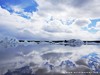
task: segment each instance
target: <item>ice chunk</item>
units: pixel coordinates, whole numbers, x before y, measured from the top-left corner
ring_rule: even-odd
[[[70,39],[72,40],[68,40],[70,41],[68,42],[71,47],[79,47],[83,45],[83,41],[82,41],[79,39]]]
[[[7,37],[9,36],[5,37],[4,38],[0,40],[0,46],[6,48],[13,47],[17,47],[18,43],[18,40],[17,39],[13,37]]]

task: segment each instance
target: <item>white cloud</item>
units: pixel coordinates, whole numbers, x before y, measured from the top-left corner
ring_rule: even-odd
[[[100,17],[99,12],[100,14],[100,9],[99,11],[100,5],[99,0],[92,0],[91,2],[87,3],[87,0],[58,0],[37,0],[38,4],[39,4],[38,11],[36,12],[34,12],[30,15],[31,19],[26,19],[20,16],[15,13],[12,14],[10,13],[6,10],[0,7],[0,38],[7,35],[9,36],[13,36],[20,39],[26,39],[43,40],[57,40],[74,39],[91,40],[100,39],[100,31],[99,31],[94,34],[93,34],[90,32],[82,30],[81,27],[86,26],[91,23],[89,19],[91,18],[95,18]],[[67,25],[65,20],[69,18],[73,18],[76,19],[71,25]],[[28,58],[35,56],[34,55],[35,54],[31,53],[23,56],[26,56],[24,57],[30,60],[27,61],[32,61]],[[40,61],[37,60],[36,62],[40,62],[42,61],[40,56],[36,56],[35,57],[31,59],[40,59]],[[47,23],[47,21],[48,17],[52,17],[56,18],[51,21],[49,19]],[[80,54],[84,53],[85,52],[80,50],[82,49],[84,50],[86,49],[82,48],[79,50],[78,50]],[[82,5],[77,5],[78,3],[77,1],[78,1],[81,3],[80,1],[83,1]],[[96,26],[97,27],[100,29],[100,23],[98,22]],[[19,11],[22,9],[15,8],[15,11]],[[55,51],[59,50],[61,53],[61,49],[57,47],[57,49]],[[90,47],[88,50],[90,51],[87,52],[92,52],[93,50],[90,50]],[[73,5],[74,1],[75,1],[77,2]],[[64,23],[61,22],[61,20],[63,21],[64,19]],[[95,49],[94,50],[98,51],[100,50]],[[41,50],[38,48],[36,48],[39,49],[35,51]],[[69,49],[70,51],[73,49]],[[63,49],[66,50],[66,49],[67,48]],[[18,51],[17,49],[16,51]],[[25,49],[24,51],[26,51]],[[68,4],[70,5],[67,5]],[[92,49],[92,46],[91,48]],[[74,49],[75,51],[75,48]]]
[[[24,11],[20,6],[16,6],[10,5],[10,6],[14,12],[23,12]]]
[[[39,37],[40,32],[39,34],[40,30],[41,32],[43,21],[38,20],[38,22],[35,18],[35,20],[31,19],[30,21],[30,19],[26,19],[20,16],[15,13],[12,14],[10,13],[6,10],[0,7],[0,31],[3,31],[1,32],[0,33],[0,34],[12,36],[23,38],[33,38],[34,35],[35,40],[37,35]],[[37,19],[37,16],[36,17]]]
[[[25,38],[38,39],[43,39],[41,40],[46,39],[44,40],[49,39],[69,39],[73,38],[86,39],[91,39],[89,38],[93,39],[94,37],[90,32],[82,30],[80,26],[78,25],[80,24],[82,24],[82,27],[84,23],[84,26],[89,24],[90,23],[89,19],[83,18],[82,19],[80,18],[75,21],[76,23],[77,25],[75,25],[75,23],[72,23],[72,25],[67,25],[65,21],[65,23],[60,22],[62,21],[60,20],[64,21],[62,20],[66,21],[68,18],[72,18],[71,17],[67,17],[62,13],[66,13],[67,15],[66,11],[59,11],[59,14],[58,11],[56,12],[53,11],[57,11],[53,9],[47,11],[51,11],[49,12],[45,12],[48,10],[45,10],[45,11],[40,8],[43,7],[44,9],[45,1],[43,5],[39,5],[39,11],[35,12],[32,13],[30,17],[32,18],[30,19],[26,19],[16,14],[17,13],[10,14],[7,10],[0,8],[0,26],[4,25],[6,29],[6,30],[2,32],[6,32],[5,33],[1,33],[1,34],[13,36],[20,38],[27,39]],[[52,16],[50,15],[54,15],[52,17],[56,18],[52,21],[47,22],[47,18],[50,17]],[[47,1],[48,2],[46,5],[47,9],[49,8],[48,4],[53,5]],[[62,14],[62,15],[60,14],[61,12]],[[64,17],[61,17],[62,16]],[[8,34],[9,33],[11,34]]]
[[[0,24],[1,24],[5,25],[3,24],[7,25],[5,24],[10,25],[17,27],[23,27],[27,25],[28,23],[30,25],[29,21],[26,19],[22,17],[17,15],[18,14],[13,13],[15,14],[10,14],[7,10],[3,9],[0,7],[0,12],[1,10],[0,15]]]
[[[95,29],[96,28],[98,30],[100,30],[100,22],[97,22],[96,25]]]
[[[98,0],[91,0],[93,1],[89,0],[37,0],[38,5],[39,3],[38,11],[39,9],[38,14],[41,15],[46,16],[51,15],[56,17],[59,18],[63,17],[64,18],[70,17],[81,18],[100,18],[100,14],[99,16],[100,10],[99,11],[100,7],[100,1]]]
[[[96,32],[94,36],[98,39],[96,40],[100,40],[100,31],[99,31],[97,32]]]
[[[76,19],[74,22],[74,24],[81,27],[85,26],[88,27],[88,25],[92,22],[88,19],[86,18],[82,18],[80,19]]]
[[[51,32],[57,32],[61,33],[62,32],[67,33],[71,33],[71,31],[68,27],[67,25],[62,24],[62,22],[58,20],[54,19],[56,20],[50,21],[45,25],[43,29],[46,31]]]

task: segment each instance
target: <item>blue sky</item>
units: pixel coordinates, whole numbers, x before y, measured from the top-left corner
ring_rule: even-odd
[[[24,9],[25,12],[32,12],[37,10],[37,8],[38,4],[33,0],[23,0],[25,1],[21,0],[0,0],[0,6],[5,9],[6,9],[10,12],[14,10],[10,7],[13,6],[18,6],[23,9]]]
[[[87,27],[83,27],[82,29],[88,31],[92,33],[95,33],[99,30],[95,29],[93,29],[96,27],[96,23],[99,22],[100,22],[100,19],[91,19],[91,22],[88,26],[88,28]],[[87,29],[89,28],[92,28],[89,30]],[[95,27],[93,28],[91,27]]]
[[[10,13],[13,13],[14,12],[14,9],[12,7],[14,7],[14,6],[18,6],[25,11],[24,12],[30,12],[30,13],[35,12],[39,10],[37,9],[38,5],[36,1],[33,0],[24,0],[24,1],[23,0],[0,0],[0,6],[3,8],[9,11]],[[100,19],[93,19],[91,20],[92,23],[91,24],[89,24],[89,27],[91,27],[96,25],[96,22],[100,21]],[[23,18],[25,15],[23,15],[23,13],[20,12],[16,12],[17,14],[21,14]],[[11,6],[13,6],[11,7]]]
[[[67,40],[71,39],[90,40],[100,40],[100,0],[0,0],[0,40],[4,40],[4,42],[0,44],[4,47],[6,42],[4,38],[7,37],[14,37],[18,39],[19,40],[43,40]],[[22,56],[21,59],[23,63],[25,59],[25,64],[28,63],[30,63],[30,60],[34,59],[40,59],[38,62],[38,60],[34,62],[39,63],[42,59],[37,55],[42,53],[41,52],[42,50],[45,54],[47,49],[48,52],[52,52],[60,53],[64,51],[65,53],[67,50],[72,51],[76,49],[74,47],[73,49],[69,47],[68,47],[66,51],[66,47],[62,48],[61,46],[56,47],[51,46],[50,44],[49,49],[47,45],[46,44],[44,48],[43,45],[41,45],[37,47],[35,45],[31,47],[26,47],[23,48],[21,43],[21,46],[20,46],[14,50],[10,48],[6,50],[5,49],[1,49],[0,58],[4,59],[3,60],[7,57],[8,60],[5,61],[3,61],[3,63],[3,64],[8,62],[9,63],[13,61],[15,63],[17,60],[17,63],[22,62],[18,59],[20,59],[20,56]],[[78,54],[80,54],[76,57],[79,58],[78,56],[87,54],[93,52],[99,52],[100,49],[96,47],[88,46],[84,47],[84,46],[78,49],[76,48],[79,53]],[[75,51],[75,52],[73,55],[73,56],[77,54],[77,52]],[[25,57],[29,59],[28,61],[26,61]],[[19,65],[17,64],[17,67],[21,66]],[[35,53],[36,57],[33,56]],[[8,58],[12,58],[12,60],[9,60],[10,59]],[[15,56],[18,55],[18,58]],[[31,57],[34,57],[30,59],[29,58]],[[35,52],[32,50],[36,50]],[[0,63],[2,63],[2,61],[0,61]],[[13,41],[9,42],[11,43]],[[10,44],[8,45],[11,46]]]
[[[0,22],[1,30],[2,30],[1,35],[8,35],[18,37],[19,33],[23,33],[19,35],[21,35],[21,38],[26,38],[31,37],[36,39],[37,37],[43,39],[47,39],[53,36],[54,37],[58,36],[58,38],[66,38],[63,36],[69,36],[69,32],[71,37],[76,35],[80,37],[82,37],[82,35],[80,34],[87,35],[87,34],[90,35],[90,36],[96,34],[96,36],[99,36],[100,27],[99,23],[100,21],[100,17],[99,12],[100,14],[99,7],[100,4],[98,4],[97,0],[94,0],[94,2],[92,2],[89,0],[84,0],[84,2],[81,0],[69,0],[71,1],[65,0],[46,0],[48,1],[40,0],[0,0],[0,14],[1,24]],[[7,27],[5,28],[3,28],[3,25]],[[5,33],[9,31],[9,35],[8,33]],[[61,35],[61,36],[59,35],[60,33]],[[29,36],[24,36],[27,35]],[[52,17],[52,21],[51,19]],[[15,34],[16,32],[16,36]],[[13,34],[15,35],[12,35]]]
[[[23,12],[33,13],[31,12],[36,12],[37,10],[37,8],[38,4],[33,0],[23,0],[25,1],[21,0],[0,0],[0,6],[5,9],[9,11],[10,13],[14,13],[18,14],[23,17],[26,18],[30,18],[30,17],[24,14],[23,13]],[[17,7],[22,9],[23,11],[24,12],[21,11],[16,11],[15,12],[14,7]]]

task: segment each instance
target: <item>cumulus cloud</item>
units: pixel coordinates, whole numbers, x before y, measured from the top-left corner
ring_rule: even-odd
[[[90,19],[93,18],[100,18],[100,4],[99,0],[36,0],[39,6],[38,7],[38,11],[36,12],[29,13],[25,13],[24,11],[18,7],[12,7],[14,11],[15,11],[14,13],[11,13],[7,11],[7,10],[0,7],[0,39],[5,36],[13,36],[19,39],[24,39],[41,40],[59,40],[76,39],[89,40],[100,39],[100,31],[99,31],[94,34],[88,31],[82,29],[82,27],[89,27],[87,26],[91,23]],[[40,63],[42,60],[39,52],[39,54],[35,54],[30,52],[29,54],[25,54],[21,54],[21,56],[18,56],[15,61],[21,57],[23,62],[27,62],[26,59],[30,59],[28,61],[28,63],[31,62],[31,59],[36,60],[34,59],[40,59],[40,61],[38,60],[36,62]],[[99,52],[99,50],[93,47],[87,49],[83,49],[85,48],[83,47],[79,49],[75,48],[74,49],[75,50],[77,50],[76,55],[77,53],[78,52],[80,55],[78,57],[83,54],[84,55],[86,54],[84,51],[88,52],[87,53],[87,54],[90,53],[96,50],[96,52]],[[69,51],[73,50],[72,48],[67,48],[67,51],[65,46],[65,49],[61,49],[60,46],[58,47],[54,50],[60,52],[63,51],[63,50],[68,52],[69,49]],[[25,15],[29,14],[30,19],[25,18],[20,15],[17,14],[15,12],[21,12],[26,14]],[[9,53],[14,51],[13,50],[9,51],[5,51],[8,53],[5,53],[11,55],[15,53]],[[37,50],[42,50],[40,46],[40,49],[38,46],[36,49],[36,46],[34,50],[39,51]],[[99,26],[100,28],[99,21],[96,26],[97,29],[100,29]],[[21,49],[22,49],[27,52],[24,53],[26,53],[30,50],[29,49],[28,47],[26,51],[26,49],[20,48]],[[71,20],[72,20],[71,18],[73,18],[73,20],[70,24],[66,24]],[[44,48],[43,49],[47,50],[52,51],[52,49]],[[48,17],[52,17],[55,19],[49,18],[48,20]],[[77,57],[76,57],[71,60],[77,59]],[[9,55],[5,56],[3,57],[9,57],[7,56]],[[17,49],[15,52],[16,55],[16,51],[18,51]],[[73,56],[77,56],[75,55],[73,55]],[[93,49],[95,50],[90,50]],[[53,46],[52,48],[54,48]],[[11,57],[13,57],[12,55]],[[12,62],[11,60],[10,62]]]
[[[14,14],[10,14],[7,10],[0,8],[1,12],[0,14],[1,14],[0,26],[1,34],[6,35],[12,36],[22,39],[36,39],[40,40],[47,39],[63,39],[76,38],[80,38],[80,39],[89,37],[92,35],[88,32],[84,31],[78,26],[73,25],[69,26],[66,24],[64,24],[60,21],[62,20],[57,19],[51,20],[53,21],[46,22],[44,18],[40,18],[39,17],[37,14],[33,14],[35,15],[32,17],[36,17],[29,20],[19,16],[19,15]],[[87,34],[86,35],[88,34],[90,36],[83,36],[83,35]],[[5,14],[5,15],[3,14],[4,12]],[[38,17],[39,19],[37,19]]]
[[[97,22],[96,25],[96,29],[99,30],[100,30],[100,22]]]
[[[74,22],[75,26],[76,25],[84,27],[83,26],[89,27],[87,26],[92,22],[88,19],[84,19],[80,18],[82,19],[76,19]]]
[[[99,19],[100,14],[99,16],[100,10],[99,12],[100,6],[99,1],[97,0],[91,0],[93,1],[89,0],[83,0],[85,1],[81,0],[69,0],[71,1],[67,0],[56,0],[58,1],[54,0],[37,0],[37,2],[39,5],[38,9],[39,9],[38,13],[41,14],[46,15],[44,16],[51,15],[56,16],[58,18],[64,17],[64,18],[68,17],[83,18],[81,17],[85,18],[83,17],[90,18],[97,18],[98,17]],[[56,14],[57,13],[59,14]]]
[[[38,0],[35,2],[37,2],[39,6],[38,7],[38,11],[36,12],[31,12],[33,13],[29,15],[30,17],[30,19],[27,19],[15,13],[12,14],[6,10],[0,7],[0,20],[1,32],[2,30],[1,34],[6,35],[14,36],[19,38],[32,39],[46,39],[69,39],[73,38],[86,39],[90,39],[91,36],[91,39],[95,38],[95,36],[93,36],[93,34],[88,31],[84,31],[81,27],[86,26],[92,22],[89,19],[90,16],[87,18],[86,14],[91,15],[89,14],[91,13],[87,13],[87,14],[83,12],[81,13],[80,13],[86,6],[89,2],[92,6],[93,2],[88,1],[88,3],[86,0],[82,2],[81,8],[78,8],[80,7],[76,5],[79,3],[81,3],[81,1],[79,0],[77,0],[73,7],[73,5],[70,5],[74,3],[74,0],[69,1],[67,0],[59,0],[58,2],[51,0],[46,0],[48,1],[42,0]],[[73,17],[73,19],[75,19],[75,21],[73,20],[71,24],[72,25],[67,25],[68,20],[66,19]],[[47,18],[52,16],[52,17],[56,18],[51,21],[48,21],[47,23]],[[94,6],[97,2],[94,1]],[[84,13],[84,15],[83,17],[83,13]],[[89,36],[84,36],[87,35]],[[56,3],[56,7],[55,5]],[[76,17],[77,15],[77,19]],[[79,18],[80,16],[81,18]],[[4,26],[6,27],[3,27]]]
[[[68,27],[67,25],[62,24],[62,22],[58,20],[54,20],[49,22],[44,26],[44,30],[50,32],[60,32],[58,33],[62,32],[67,33],[71,33],[71,31]]]
[[[36,32],[37,29],[38,31],[40,27],[37,26],[39,25],[35,26],[36,25],[32,26],[32,22],[31,21],[20,16],[16,14],[15,13],[11,14],[6,10],[0,7],[0,12],[1,10],[0,15],[0,32],[1,30],[0,34],[11,36],[23,38],[27,37],[26,35],[28,35],[28,38],[33,36],[31,35],[34,34],[35,36],[36,33],[32,33],[34,29],[34,32]]]
[[[1,10],[0,15],[0,20],[1,18],[0,23],[1,24],[3,24],[8,25],[6,24],[11,25],[17,27],[23,27],[27,25],[28,23],[30,25],[29,21],[22,17],[17,15],[18,14],[9,14],[11,13],[6,10],[0,7],[0,12]]]

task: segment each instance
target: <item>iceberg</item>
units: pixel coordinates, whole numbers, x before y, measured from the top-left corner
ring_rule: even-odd
[[[6,48],[13,47],[17,47],[18,45],[18,40],[17,39],[13,37],[7,37],[9,36],[2,38],[0,41],[0,46]]]

